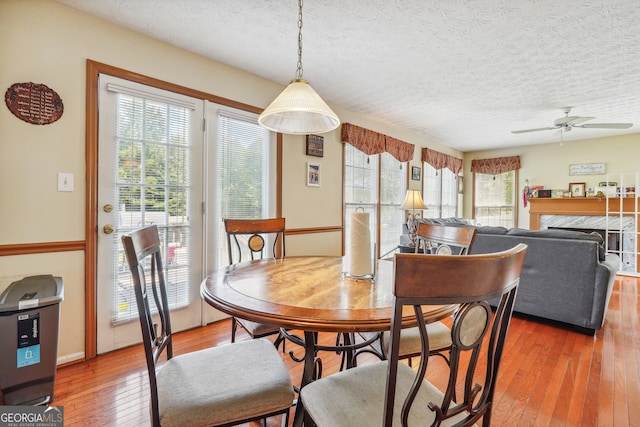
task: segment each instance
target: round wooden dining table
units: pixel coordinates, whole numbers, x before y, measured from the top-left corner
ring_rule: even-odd
[[[393,296],[393,261],[385,259],[377,261],[374,278],[353,277],[345,272],[348,266],[343,257],[317,256],[293,256],[279,259],[263,259],[236,264],[222,268],[205,278],[201,285],[201,296],[210,305],[230,315],[252,321],[278,326],[284,329],[298,329],[304,332],[305,355],[301,387],[313,381],[315,358],[318,348],[316,341],[316,332],[333,332],[340,333],[385,331],[391,328]],[[422,306],[426,323],[439,321],[451,315],[458,305]],[[416,315],[409,306],[403,314],[403,327],[416,326]],[[299,398],[294,421],[295,427],[302,424],[303,410]]]

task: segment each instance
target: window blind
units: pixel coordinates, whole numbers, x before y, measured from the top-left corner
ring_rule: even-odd
[[[224,110],[220,110],[217,115],[218,139],[218,164],[217,179],[221,218],[249,219],[270,218],[270,210],[269,198],[271,169],[270,165],[271,153],[271,135],[269,131],[258,125],[257,115],[248,113],[242,114]],[[219,228],[218,257],[219,265],[226,265],[228,261],[226,235],[224,229],[224,224],[220,221]],[[248,259],[243,253],[243,259]]]
[[[124,256],[119,240],[122,235],[139,228],[153,224],[158,225],[163,249],[164,271],[167,284],[169,304],[173,310],[190,304],[190,244],[191,234],[190,230],[189,191],[191,179],[191,109],[179,100],[113,85],[108,89],[117,92],[115,104],[116,112],[116,124],[115,141],[117,157],[116,186],[119,213],[116,217],[116,231],[113,235],[114,241],[114,275],[117,279],[113,284],[112,323],[124,322],[138,317],[137,308],[130,275],[124,266]]]

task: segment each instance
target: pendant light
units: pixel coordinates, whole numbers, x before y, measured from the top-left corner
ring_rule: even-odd
[[[313,89],[307,81],[303,79],[302,54],[302,10],[303,0],[299,0],[298,31],[298,58],[296,76],[284,90],[262,113],[258,119],[259,124],[270,130],[286,134],[299,134],[324,133],[336,129],[340,124],[339,118]]]

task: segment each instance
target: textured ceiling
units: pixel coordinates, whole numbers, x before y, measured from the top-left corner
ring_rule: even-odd
[[[509,131],[552,126],[554,119],[564,116],[563,107],[573,106],[572,115],[596,117],[592,122],[634,122],[630,129],[576,129],[563,135],[564,141],[640,132],[640,0],[306,0],[303,13],[303,55],[304,77],[327,102],[463,151],[480,150],[560,141],[560,131],[554,130],[514,135]],[[284,85],[295,77],[297,54],[297,0],[56,0],[144,34]]]

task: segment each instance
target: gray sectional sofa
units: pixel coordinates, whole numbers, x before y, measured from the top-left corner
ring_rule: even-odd
[[[503,227],[478,227],[478,232],[469,253],[476,254],[495,252],[509,249],[520,243],[528,244],[528,248],[521,274],[520,283],[514,308],[515,312],[546,319],[563,324],[582,333],[593,335],[603,325],[612,290],[614,280],[621,262],[617,255],[605,253],[602,238],[598,233],[591,234],[565,230],[544,230],[534,231],[514,228],[509,230]],[[430,220],[450,225],[464,221],[447,220]]]

